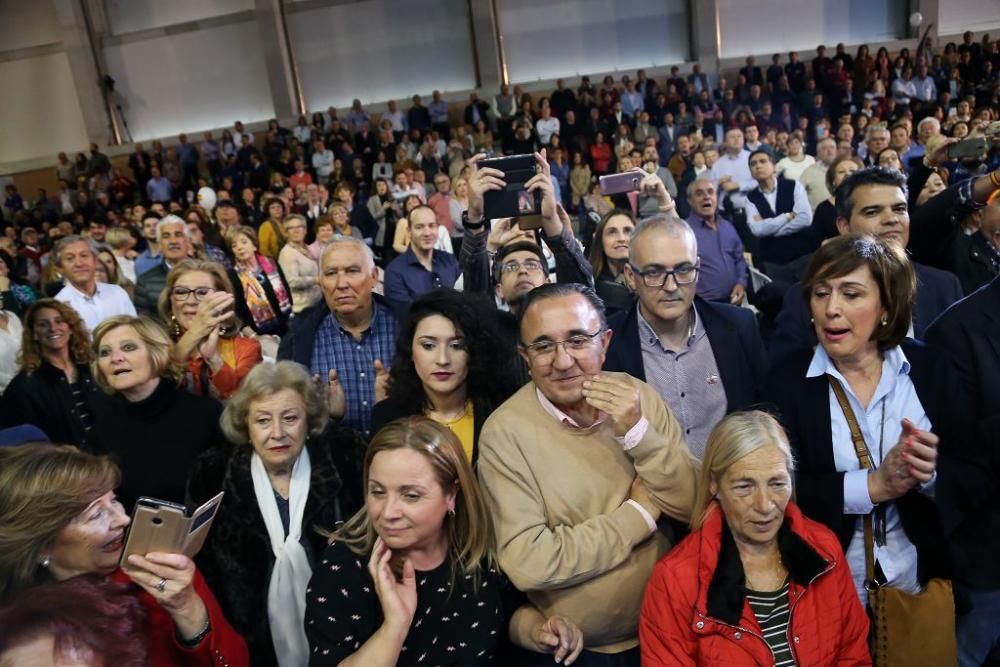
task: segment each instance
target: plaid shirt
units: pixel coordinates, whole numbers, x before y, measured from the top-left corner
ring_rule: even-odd
[[[360,341],[354,339],[352,335],[341,327],[331,312],[325,317],[316,332],[314,349],[310,365],[310,372],[325,380],[331,368],[335,369],[346,396],[347,412],[341,424],[361,432],[366,440],[371,437],[371,415],[375,400],[375,360],[379,360],[387,370],[390,366],[394,357],[397,322],[395,317],[389,308],[376,302],[372,319],[368,329],[363,333]]]

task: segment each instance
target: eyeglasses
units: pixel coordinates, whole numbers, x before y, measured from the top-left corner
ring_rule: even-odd
[[[523,347],[535,361],[549,361],[555,356],[558,346],[562,345],[565,351],[574,358],[579,356],[590,349],[595,341],[606,329],[603,327],[591,334],[578,334],[563,340],[553,341],[547,340],[539,341]]]
[[[633,272],[640,276],[644,285],[648,287],[662,287],[671,275],[678,286],[691,284],[696,281],[699,269],[698,265],[684,264],[672,270],[657,266],[642,270],[635,266],[631,265]]]
[[[540,261],[532,259],[529,259],[522,262],[514,261],[506,262],[502,264],[501,269],[502,273],[517,273],[523,269],[529,272],[541,272],[543,267]]]
[[[290,225],[286,226],[286,231],[303,230],[307,228],[303,225]]]
[[[214,288],[204,287],[192,289],[181,287],[174,287],[171,291],[171,297],[176,301],[182,302],[188,300],[191,295],[194,295],[195,301],[200,302],[208,295],[216,291]]]

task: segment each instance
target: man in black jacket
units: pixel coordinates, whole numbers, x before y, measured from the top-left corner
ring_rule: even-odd
[[[876,166],[857,171],[847,177],[836,190],[837,226],[841,234],[853,232],[872,234],[907,248],[910,239],[910,218],[908,209],[905,177],[898,171]],[[912,338],[922,339],[926,329],[934,319],[962,296],[961,286],[954,274],[913,261],[913,266],[918,280],[910,334]],[[816,344],[815,332],[809,322],[809,311],[799,284],[795,284],[785,294],[783,305],[776,322],[776,330],[769,349],[772,364],[801,349],[812,349]]]
[[[962,665],[981,665],[1000,638],[1000,562],[996,559],[1000,549],[1000,533],[994,528],[1000,524],[1000,440],[997,435],[1000,431],[1000,276],[949,309],[927,329],[926,340],[934,348],[943,351],[957,373],[959,396],[953,396],[956,405],[964,406],[974,413],[968,434],[961,447],[942,452],[937,495],[942,521],[955,566],[958,646]]]
[[[696,237],[686,222],[661,214],[642,220],[632,233],[629,262],[625,266],[626,280],[639,299],[631,309],[617,313],[609,319],[609,327],[615,332],[606,355],[604,370],[625,372],[654,386],[679,422],[691,452],[700,459],[710,432],[727,413],[748,408],[757,402],[766,371],[764,350],[753,313],[727,304],[711,303],[695,297],[699,264]]]

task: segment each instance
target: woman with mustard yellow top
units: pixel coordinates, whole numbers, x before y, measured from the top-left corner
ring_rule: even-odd
[[[438,289],[422,295],[412,303],[405,322],[399,333],[394,360],[390,369],[387,398],[374,406],[372,427],[376,431],[395,419],[415,415],[422,415],[449,427],[459,439],[470,462],[475,464],[479,432],[487,417],[518,388],[513,374],[514,360],[503,358],[504,345],[497,339],[497,310],[482,297],[446,289]]]

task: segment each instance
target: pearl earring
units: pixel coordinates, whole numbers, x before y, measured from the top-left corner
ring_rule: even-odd
[[[48,568],[50,564],[50,558],[47,557],[42,560],[41,565],[44,568]]]
[[[881,320],[881,326],[886,326],[888,321],[886,316],[883,316]]]

